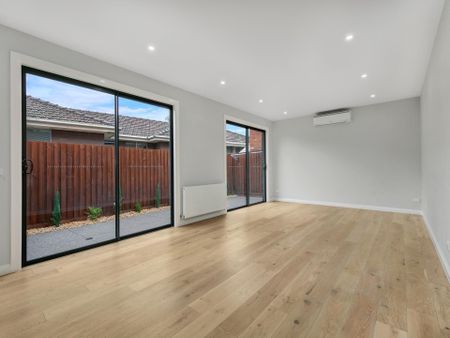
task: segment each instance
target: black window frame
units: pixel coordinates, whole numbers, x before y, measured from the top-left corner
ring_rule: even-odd
[[[232,125],[238,127],[244,128],[246,131],[245,137],[246,161],[246,204],[244,205],[229,209],[226,210],[228,212],[241,209],[260,204],[267,202],[267,153],[266,134],[266,130],[236,122],[229,120],[225,120],[225,133],[226,131],[226,125]],[[257,131],[262,133],[263,137],[262,143],[263,147],[263,185],[263,201],[255,203],[250,203],[250,167],[249,144],[249,130]]]
[[[115,132],[114,143],[114,156],[115,207],[115,238],[110,240],[86,246],[27,261],[27,231],[26,227],[27,217],[27,198],[26,175],[22,164],[22,267],[27,266],[98,247],[163,229],[175,226],[175,215],[174,204],[175,198],[174,147],[174,107],[175,106],[121,91],[54,73],[23,65],[21,68],[22,81],[21,85],[22,105],[21,115],[22,121],[22,162],[26,159],[26,129],[27,125],[26,118],[26,99],[27,95],[26,86],[26,75],[30,74],[61,82],[86,88],[113,95],[114,97]],[[170,224],[126,235],[127,236],[120,236],[120,197],[119,147],[120,138],[119,131],[119,99],[120,97],[169,109],[170,113],[169,125],[170,127],[170,138],[169,142],[170,156],[170,202],[171,210],[170,219]]]

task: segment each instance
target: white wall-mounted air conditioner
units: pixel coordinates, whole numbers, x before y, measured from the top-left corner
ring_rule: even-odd
[[[313,120],[313,125],[316,126],[320,126],[332,124],[343,123],[350,123],[351,121],[351,110],[347,109],[338,109],[340,110],[336,110],[318,113],[314,115]]]

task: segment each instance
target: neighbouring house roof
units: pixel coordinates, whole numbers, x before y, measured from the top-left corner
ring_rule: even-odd
[[[226,133],[227,133],[226,136],[227,144],[232,145],[241,146],[245,147],[245,136],[238,133],[232,132],[227,130]]]
[[[27,107],[27,124],[38,127],[46,126],[55,129],[64,125],[66,126],[71,125],[70,130],[88,131],[87,127],[100,132],[114,132],[114,115],[106,113],[68,108],[27,95],[26,103]],[[120,133],[121,139],[127,139],[141,141],[147,140],[162,141],[160,142],[168,141],[170,128],[169,123],[165,121],[161,121],[125,116],[119,116]],[[233,132],[227,131],[226,137],[228,146],[245,146],[245,136]]]

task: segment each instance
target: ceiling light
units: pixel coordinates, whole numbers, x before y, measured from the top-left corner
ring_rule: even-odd
[[[263,103],[263,99],[259,99],[259,103]]]
[[[354,35],[352,34],[348,34],[347,36],[346,34],[345,40],[348,41],[352,41],[354,39]]]
[[[149,45],[148,48],[148,50],[153,52],[153,50],[154,52],[156,48],[152,45]]]
[[[370,97],[371,98],[375,98],[377,96],[375,94],[371,94]]]
[[[226,81],[223,80],[221,81],[220,82],[221,85],[226,85]]]
[[[284,111],[283,114],[286,115],[289,113],[286,111]]]
[[[368,74],[365,73],[361,75],[361,78],[364,79],[368,77]]]

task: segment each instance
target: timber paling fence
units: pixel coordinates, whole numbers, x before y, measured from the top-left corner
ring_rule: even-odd
[[[87,208],[92,207],[101,207],[104,215],[113,215],[115,198],[114,151],[114,146],[81,144],[69,144],[29,141],[27,145],[27,159],[31,160],[33,165],[33,172],[27,175],[27,228],[32,228],[51,225],[51,216],[56,191],[60,192],[61,218],[63,222],[82,220],[87,219]],[[156,207],[157,185],[160,191],[160,206],[169,205],[170,201],[170,154],[168,149],[148,149],[120,147],[119,154],[121,211],[134,210],[137,202],[141,204],[143,208]]]
[[[32,173],[27,175],[26,185],[27,223],[28,228],[33,228],[51,225],[52,211],[56,192],[60,192],[61,218],[62,222],[86,220],[88,207],[101,207],[104,216],[114,215],[115,188],[114,169],[114,147],[106,145],[70,144],[28,141],[27,146],[27,159],[32,161],[33,167]],[[125,147],[119,147],[119,154],[121,211],[127,211],[134,210],[136,203],[140,203],[143,208],[155,207],[157,202],[157,191],[159,185],[160,199],[160,206],[170,205],[170,154],[169,149],[148,149]],[[245,194],[245,172],[246,154],[227,154],[227,164],[228,194]],[[263,190],[262,159],[262,152],[251,152],[250,157],[250,194],[261,194]]]
[[[227,154],[227,191],[228,195],[246,195],[246,168],[247,156],[244,152],[243,154]],[[261,195],[263,192],[263,182],[264,178],[263,171],[263,152],[259,151],[249,153],[249,190],[250,195]]]

